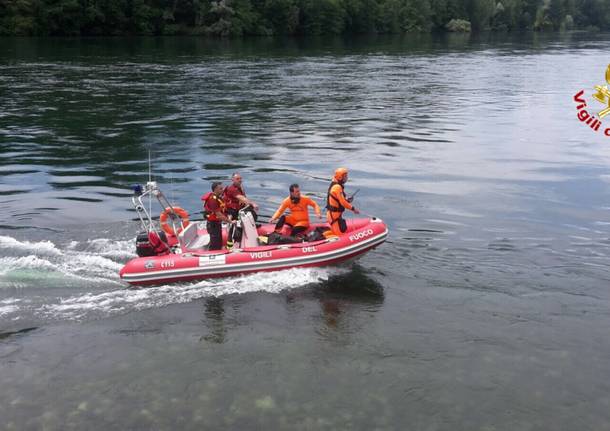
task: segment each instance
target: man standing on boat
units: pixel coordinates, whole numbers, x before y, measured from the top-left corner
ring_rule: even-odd
[[[337,168],[328,190],[326,202],[327,214],[327,220],[331,227],[332,233],[338,236],[347,231],[347,226],[346,222],[343,218],[343,213],[346,209],[352,211],[356,214],[361,213],[351,203],[351,198],[347,198],[344,191],[344,185],[348,179],[348,170],[345,168]]]
[[[208,193],[201,198],[204,202],[205,215],[207,222],[206,226],[210,239],[209,250],[218,250],[222,249],[222,221],[231,222],[225,213],[225,204],[221,198],[224,190],[221,182],[213,182],[211,186],[212,192]]]
[[[240,209],[250,206],[252,210],[255,219],[256,221],[256,213],[258,210],[258,205],[246,197],[242,183],[242,176],[236,171],[232,176],[232,184],[225,188],[223,197],[226,207],[227,215],[231,217],[233,221],[238,219],[238,214]],[[229,228],[229,233],[227,246],[231,248],[233,244],[233,241],[239,241],[241,232],[237,232],[234,224]]]
[[[223,197],[227,208],[227,214],[236,220],[238,215],[239,210],[249,205],[256,213],[258,210],[258,205],[254,202],[247,198],[243,187],[241,175],[237,172],[232,175],[232,184],[225,188]]]
[[[270,223],[277,221],[275,231],[279,233],[286,222],[292,227],[290,236],[296,236],[307,230],[310,224],[309,220],[308,207],[313,207],[317,217],[321,217],[319,205],[307,196],[301,196],[300,189],[298,184],[292,184],[289,188],[290,195],[283,201],[281,205],[271,218]],[[291,213],[287,216],[283,214],[287,208]]]

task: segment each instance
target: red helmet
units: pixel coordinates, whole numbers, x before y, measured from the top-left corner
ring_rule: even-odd
[[[336,180],[340,181],[344,180],[347,175],[348,175],[348,171],[347,168],[340,167],[335,170],[334,176]]]

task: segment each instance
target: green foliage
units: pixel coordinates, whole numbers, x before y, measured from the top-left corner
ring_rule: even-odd
[[[312,35],[329,34],[341,34],[345,26],[345,11],[342,0],[300,0],[300,18],[299,33]]]
[[[28,35],[36,33],[36,28],[35,11],[37,6],[33,0],[16,0],[8,2],[0,2],[0,35]]]
[[[358,34],[364,34],[377,33],[378,31],[377,25],[379,24],[380,14],[379,2],[375,0],[352,0],[345,2],[345,15],[346,24],[345,31],[349,33]]]
[[[471,32],[471,24],[469,21],[460,19],[453,19],[446,25],[446,29],[451,32]]]
[[[272,30],[273,34],[286,34],[290,35],[295,34],[299,25],[299,17],[300,9],[294,0],[265,0],[263,13],[268,19],[269,25]]]
[[[491,29],[501,31],[509,30],[511,27],[511,20],[510,11],[502,2],[498,2],[493,13],[491,20]]]
[[[195,34],[222,37],[250,35],[323,35],[449,31],[483,31],[487,30],[512,31],[531,29],[545,31],[569,30],[575,28],[610,30],[610,0],[0,0],[0,35],[112,35],[135,34],[165,35],[172,34]]]
[[[495,0],[466,0],[466,8],[473,31],[489,30],[490,26],[490,20],[496,8]]]

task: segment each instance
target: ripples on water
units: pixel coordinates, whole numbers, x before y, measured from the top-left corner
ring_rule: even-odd
[[[389,262],[407,262],[408,273],[443,274],[436,283],[498,289],[513,293],[530,292],[532,274],[544,280],[580,273],[580,280],[607,280],[608,235],[606,214],[608,150],[573,119],[571,94],[592,84],[591,79],[603,77],[598,59],[608,42],[578,50],[579,39],[557,42],[540,40],[498,44],[454,42],[423,45],[379,44],[377,49],[312,47],[308,49],[274,46],[263,56],[239,45],[222,52],[201,44],[166,42],[145,50],[135,42],[131,51],[71,41],[55,52],[53,62],[38,54],[40,47],[20,40],[4,42],[5,58],[0,79],[2,94],[0,125],[0,223],[15,241],[19,227],[53,227],[90,222],[123,222],[130,218],[129,185],[147,180],[147,152],[150,148],[154,159],[153,177],[163,184],[167,193],[192,212],[198,211],[198,197],[213,179],[227,179],[235,169],[244,172],[249,193],[270,212],[284,195],[286,185],[297,180],[314,198],[323,199],[327,179],[336,165],[348,165],[354,187],[362,188],[359,205],[387,220],[393,231],[392,245],[382,249]],[[521,270],[526,287],[514,286]],[[3,259],[20,259],[9,252]]]
[[[133,240],[117,241],[103,238],[84,241],[73,241],[59,247],[50,241],[19,241],[9,236],[0,236],[0,276],[0,290],[8,292],[10,296],[0,301],[0,318],[13,321],[13,325],[34,321],[76,320],[80,321],[121,314],[131,311],[160,307],[174,303],[184,303],[205,297],[261,291],[274,292],[319,282],[328,279],[329,274],[340,273],[342,270],[312,269],[286,270],[261,277],[256,275],[223,280],[213,280],[140,289],[126,289],[118,277],[118,273],[124,262],[136,256],[133,251]]]
[[[290,363],[282,387],[291,388],[284,403],[260,396],[255,407],[241,397],[234,402],[230,420],[250,418],[277,402],[287,411],[308,403],[299,397],[323,368],[338,397],[354,397],[366,406],[342,422],[323,406],[339,406],[340,400],[328,396],[319,410],[293,413],[324,417],[309,429],[378,419],[368,429],[390,423],[434,424],[438,416],[463,425],[504,424],[504,429],[544,429],[544,419],[559,429],[567,423],[606,429],[607,391],[600,377],[610,375],[589,339],[603,345],[599,328],[608,327],[610,234],[608,218],[610,145],[576,120],[572,95],[602,83],[610,44],[607,35],[572,34],[563,36],[533,35],[508,40],[457,35],[438,39],[414,38],[338,43],[206,41],[191,39],[0,41],[0,322],[7,323],[9,338],[40,323],[128,316],[130,311],[161,310],[165,305],[205,298],[211,333],[201,339],[222,345],[231,326],[238,348],[235,372],[255,388],[268,381],[241,373],[241,358],[250,356],[249,331],[257,331],[259,342]],[[300,182],[304,191],[322,201],[332,169],[341,164],[351,168],[349,190],[361,189],[357,205],[389,223],[391,239],[350,270],[295,270],[278,274],[146,289],[125,289],[118,280],[118,268],[133,255],[134,215],[129,208],[130,185],[148,179],[147,150],[153,155],[153,175],[169,196],[193,213],[199,211],[199,197],[213,180],[226,180],[235,169],[244,174],[248,193],[269,213],[281,202],[289,183]],[[287,302],[276,308],[252,299],[232,322],[220,324],[214,316],[232,311],[214,305],[214,296],[254,291],[284,292],[270,300]],[[311,326],[323,354],[312,356],[306,341],[287,352],[273,341],[304,337]],[[187,373],[159,383],[189,393],[193,384]],[[222,368],[206,376],[211,386],[227,383]],[[182,358],[190,368],[202,352],[197,345]],[[374,383],[367,391],[354,387],[354,374]],[[149,340],[147,347],[163,358],[166,344]],[[584,392],[595,394],[591,409],[571,408],[589,398]],[[219,427],[228,426],[215,409],[207,414]],[[154,410],[159,424],[177,409]],[[192,390],[202,403],[224,403]],[[503,393],[485,413],[489,393]],[[117,382],[106,390],[129,398]],[[405,398],[412,409],[394,408]],[[521,423],[505,405],[516,406]],[[189,334],[201,321],[181,329]],[[240,325],[249,315],[262,317]],[[287,325],[289,334],[274,331]],[[557,390],[558,381],[570,386]],[[572,407],[553,411],[558,404]]]

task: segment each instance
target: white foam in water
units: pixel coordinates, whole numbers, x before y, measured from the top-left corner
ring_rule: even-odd
[[[99,239],[88,240],[87,246],[88,245],[85,251],[95,253],[106,257],[122,259],[126,259],[136,257],[135,250],[135,243],[134,239],[118,241],[101,238]]]
[[[0,306],[0,317],[3,316],[7,316],[5,315],[11,314],[18,311],[19,309],[19,307],[15,305],[8,305],[6,306]]]
[[[57,266],[48,260],[39,257],[34,255],[29,255],[22,257],[4,257],[0,258],[0,275],[3,275],[17,269],[30,269],[46,271],[56,270]]]
[[[114,281],[119,284],[118,269],[122,265],[98,256],[81,256],[55,264],[48,260],[32,255],[21,257],[6,257],[0,258],[0,288],[3,284],[4,279],[10,279],[9,287],[26,288],[33,285],[32,280],[36,280],[36,286],[44,285],[51,286],[58,285],[67,287],[69,280],[81,281],[102,282]]]
[[[111,278],[115,275],[118,277],[118,273],[124,264],[119,263],[107,258],[98,255],[80,254],[81,253],[73,255],[69,260],[65,260],[63,267],[67,269],[67,272],[72,273],[98,274],[107,275]]]
[[[321,268],[292,269],[278,272],[262,273],[224,279],[212,279],[193,283],[168,285],[138,289],[127,288],[120,280],[118,272],[126,261],[134,256],[134,240],[95,239],[84,242],[72,241],[61,249],[48,241],[35,242],[19,241],[10,237],[0,236],[0,247],[6,255],[7,250],[17,255],[0,257],[0,288],[5,287],[24,289],[32,287],[49,289],[49,294],[19,302],[19,298],[10,298],[0,301],[0,316],[16,319],[24,313],[46,318],[77,320],[115,315],[133,311],[165,306],[171,304],[188,302],[204,297],[260,291],[275,293],[285,289],[298,287],[328,279],[331,269]],[[66,288],[85,289],[88,293],[76,293],[72,296],[57,297],[53,292],[55,287],[62,289],[64,296]]]
[[[19,254],[26,253],[34,253],[38,255],[43,255],[58,256],[63,254],[52,242],[48,241],[33,242],[25,241],[20,241],[8,236],[0,236],[0,249],[8,249]]]
[[[19,298],[8,298],[0,301],[0,305],[8,305],[18,303],[23,301],[23,299]]]
[[[107,316],[126,312],[160,307],[172,304],[188,302],[205,297],[261,291],[276,293],[289,288],[294,288],[328,279],[331,269],[321,268],[312,269],[308,268],[302,269],[296,268],[283,271],[268,273],[261,273],[227,279],[203,281],[194,284],[180,285],[169,285],[139,289],[123,289],[94,294],[89,293],[69,298],[63,299],[57,304],[51,304],[41,307],[40,312],[48,317],[73,320],[79,320],[94,315],[100,315]]]
[[[6,286],[23,288],[34,285],[38,287],[43,286],[52,287],[56,285],[63,287],[69,287],[71,280],[81,286],[83,281],[90,282],[115,284],[120,283],[118,272],[123,264],[111,259],[114,255],[118,259],[125,261],[135,255],[126,249],[129,242],[133,249],[133,241],[114,241],[107,239],[92,240],[85,244],[86,250],[77,250],[79,242],[71,241],[63,251],[49,241],[32,242],[28,241],[22,241],[6,236],[0,236],[0,249],[4,253],[9,253],[18,256],[8,256],[0,257],[0,287]],[[36,279],[36,283],[31,282]]]

